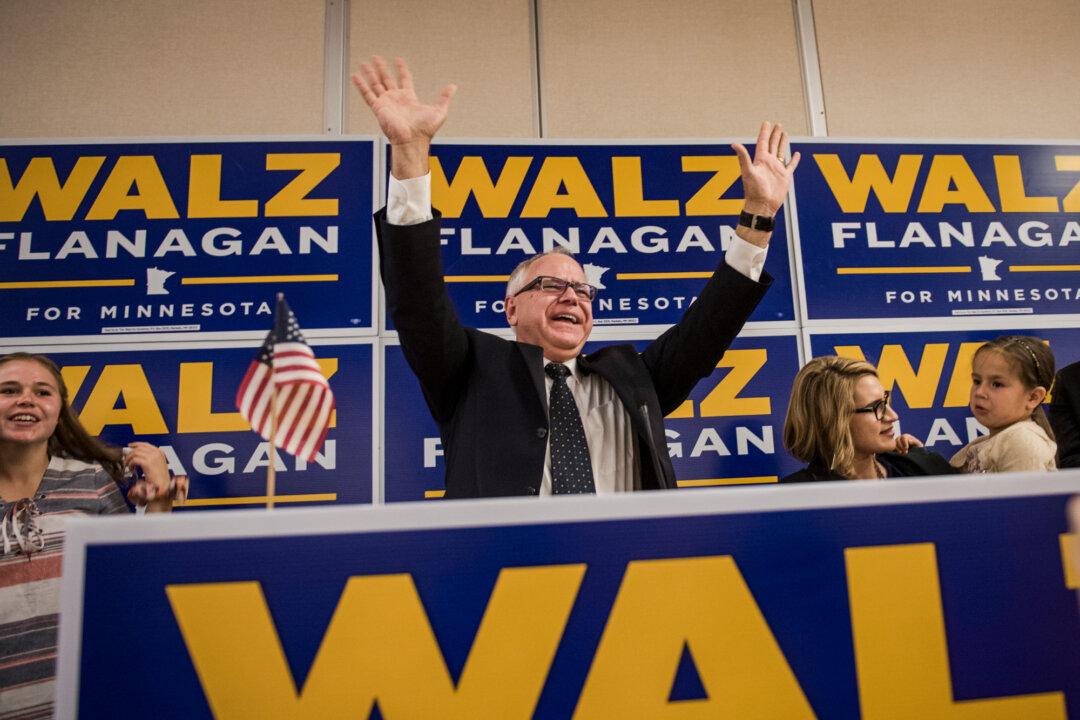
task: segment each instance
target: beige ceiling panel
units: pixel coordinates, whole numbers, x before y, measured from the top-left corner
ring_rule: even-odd
[[[1075,0],[904,0],[820,0],[813,5],[829,134],[837,137],[1080,138],[1080,3]]]
[[[398,55],[408,60],[415,79],[418,94],[423,101],[433,101],[446,83],[455,82],[459,87],[446,124],[440,134],[444,137],[536,137],[531,11],[529,0],[458,0],[438,3],[421,0],[400,0],[390,3],[371,0],[353,0],[351,6],[349,66],[354,73],[373,54],[381,54],[391,60]],[[379,130],[357,91],[349,87],[348,132],[374,135]]]
[[[181,2],[121,0],[9,0],[0,3],[0,26],[5,29],[0,58],[0,137],[73,137],[322,133],[325,0],[185,0]]]
[[[600,0],[542,0],[540,21],[541,77],[546,137],[697,137],[754,135],[761,120],[781,121],[794,134],[809,133],[791,0],[684,0],[662,3],[651,0],[632,0],[617,3]]]

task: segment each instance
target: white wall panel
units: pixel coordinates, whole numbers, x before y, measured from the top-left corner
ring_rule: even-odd
[[[792,3],[784,0],[658,3],[641,0],[613,3],[596,0],[543,0],[540,15],[541,81],[545,137],[705,137],[755,134],[761,120],[782,121],[793,134],[809,134],[801,80]]]
[[[1074,0],[951,0],[910,0],[904,3],[880,0],[826,0],[813,3],[830,136],[839,137],[1074,138],[1080,135],[1080,4]]]
[[[529,0],[478,0],[471,2],[434,3],[423,0],[405,0],[389,3],[366,0],[353,0],[351,7],[349,68],[353,73],[373,54],[384,54],[392,64],[393,56],[406,57],[414,74],[420,99],[431,102],[449,81],[460,86],[448,120],[441,133],[443,137],[536,137],[535,125],[531,7]],[[368,134],[378,133],[378,128],[358,93],[350,88],[348,132]]]
[[[324,0],[188,0],[184,2],[107,0],[91,2],[75,0],[10,0],[0,4],[0,68],[0,137],[73,137],[319,133],[322,129],[323,102]]]

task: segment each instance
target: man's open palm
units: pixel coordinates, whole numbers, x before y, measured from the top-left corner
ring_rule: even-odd
[[[418,141],[430,142],[446,119],[451,100],[457,88],[454,84],[447,85],[440,93],[434,105],[421,103],[415,93],[412,76],[405,61],[399,58],[396,62],[398,78],[394,78],[382,57],[374,56],[371,63],[361,64],[361,73],[352,75],[352,80],[375,116],[383,133],[393,145],[409,144]]]

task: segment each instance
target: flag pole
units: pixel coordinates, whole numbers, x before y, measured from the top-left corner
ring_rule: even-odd
[[[274,499],[276,488],[276,438],[278,431],[278,414],[277,391],[274,375],[274,366],[273,357],[271,357],[269,382],[271,394],[270,402],[271,422],[271,429],[269,447],[266,491],[268,511],[274,509]],[[279,308],[284,296],[283,292],[278,292],[276,297]],[[275,315],[275,327],[278,319]]]
[[[324,444],[336,406],[333,393],[312,350],[307,344],[297,322],[282,293],[278,293],[274,324],[238,387],[235,402],[240,415],[264,441],[268,441],[265,502],[267,510],[272,510],[276,502],[275,483],[279,444],[282,451],[314,463]],[[283,385],[282,392],[278,389],[279,378]]]
[[[274,507],[274,502],[276,478],[276,462],[277,408],[277,394],[274,376],[273,364],[270,366],[270,381],[271,397],[270,401],[271,407],[271,432],[269,446],[269,453],[266,483],[267,509],[271,511]]]

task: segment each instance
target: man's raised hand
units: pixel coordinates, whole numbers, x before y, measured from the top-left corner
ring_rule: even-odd
[[[381,130],[393,146],[419,144],[426,147],[445,121],[452,98],[457,88],[454,84],[446,85],[433,105],[421,103],[415,93],[412,76],[405,61],[400,58],[396,59],[397,79],[393,76],[382,56],[372,56],[372,62],[361,64],[361,72],[353,75],[352,80],[379,123]]]
[[[784,202],[791,183],[793,174],[800,160],[800,153],[796,152],[789,163],[785,163],[784,155],[788,142],[788,137],[779,124],[773,125],[766,121],[760,127],[753,160],[745,147],[738,143],[732,145],[739,161],[744,188],[745,204],[744,209],[753,214],[774,216]]]

